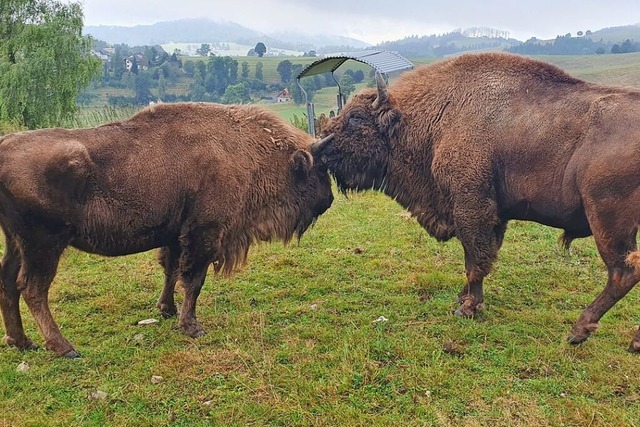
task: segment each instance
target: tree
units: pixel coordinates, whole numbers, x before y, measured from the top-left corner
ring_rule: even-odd
[[[211,48],[210,44],[206,44],[204,43],[196,50],[196,54],[200,55],[201,56],[208,56],[210,52]]]
[[[263,80],[263,66],[262,62],[258,62],[256,63],[255,78],[259,80]]]
[[[282,60],[277,66],[277,71],[280,75],[282,83],[286,84],[291,80],[292,72],[292,68],[293,64],[288,60]]]
[[[226,104],[238,104],[249,103],[251,100],[249,92],[249,84],[246,82],[241,82],[234,85],[229,85],[226,89],[222,98],[222,102]]]
[[[291,83],[288,88],[294,103],[299,104],[304,104],[305,100],[305,97],[303,92],[297,83]],[[299,80],[302,87],[306,93],[307,97],[307,102],[312,102],[316,89],[313,79],[307,78]]]
[[[83,14],[81,4],[58,0],[3,0],[0,4],[0,120],[33,128],[60,125],[63,120],[73,115],[77,109],[76,98],[101,70],[101,62],[90,54],[91,38],[82,36]]]
[[[161,101],[162,100],[166,99],[166,94],[167,96],[166,89],[166,81],[164,75],[164,73],[160,73],[158,81],[158,97]]]
[[[153,96],[150,91],[151,81],[152,80],[148,72],[141,71],[135,78],[135,103],[139,105],[144,105],[148,104],[152,99],[153,101]]]
[[[349,95],[355,91],[355,86],[353,82],[353,79],[351,75],[345,73],[340,79],[340,85],[341,91],[344,96],[345,99],[348,99]]]
[[[249,76],[249,66],[248,62],[244,61],[246,62],[242,62],[241,67],[241,76],[243,79],[247,79]]]
[[[132,60],[130,71],[130,72],[134,74],[138,74],[139,70],[139,69],[135,55]]]
[[[204,74],[201,70],[201,67],[196,66],[195,68],[193,81],[190,86],[190,90],[189,95],[192,101],[202,101],[206,100],[206,91],[204,85]]]
[[[183,68],[184,71],[187,76],[191,77],[194,75],[195,69],[195,65],[194,61],[185,61]]]
[[[124,59],[126,55],[123,45],[117,45],[114,47],[115,51],[110,62],[112,63],[113,71],[114,76],[115,80],[121,80],[124,73],[125,69]]]
[[[229,84],[234,84],[237,82],[238,78],[238,62],[232,58],[226,55],[225,59],[225,63],[228,69],[229,80]]]
[[[266,53],[267,49],[263,42],[258,42],[255,47],[254,49],[256,53],[259,57],[264,57],[262,56]]]

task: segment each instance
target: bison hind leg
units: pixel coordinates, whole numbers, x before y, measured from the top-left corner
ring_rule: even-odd
[[[3,339],[6,344],[17,348],[20,350],[34,350],[40,348],[25,335],[23,327],[19,304],[20,294],[16,284],[17,277],[21,266],[21,257],[15,241],[5,230],[6,239],[5,252],[0,269],[0,311],[2,315],[5,327],[6,334]]]
[[[159,310],[161,315],[165,318],[169,318],[174,316],[178,313],[174,297],[175,288],[178,278],[178,265],[180,257],[180,249],[178,244],[164,247],[160,249],[158,259],[164,270],[165,279],[162,291],[156,306]]]
[[[578,344],[584,341],[597,329],[599,319],[632,289],[640,279],[640,251],[638,251],[636,242],[637,228],[633,217],[622,215],[616,215],[618,211],[615,206],[604,205],[606,206],[594,206],[588,214],[590,224],[599,253],[608,270],[608,278],[604,290],[583,311],[578,320],[573,326],[568,341],[573,344]],[[636,335],[631,345],[632,350],[639,346],[640,337]]]
[[[218,259],[220,246],[218,234],[210,230],[197,228],[180,237],[180,257],[178,262],[177,273],[178,280],[182,283],[184,290],[184,298],[179,317],[179,325],[187,335],[197,338],[206,334],[205,330],[196,317],[196,302],[206,278],[207,270],[214,260]]]

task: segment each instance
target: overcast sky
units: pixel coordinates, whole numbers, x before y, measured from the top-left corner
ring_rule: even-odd
[[[440,34],[459,28],[482,26],[508,31],[512,37],[525,40],[533,36],[543,39],[580,31],[596,30],[608,27],[640,23],[640,0],[487,0],[483,1],[467,0],[307,0],[80,0],[84,5],[85,25],[127,25],[148,24],[185,18],[209,18],[216,21],[234,22],[258,31],[267,33],[285,30],[299,31],[312,34],[330,33],[352,37],[374,44],[382,41],[399,39],[407,36]]]

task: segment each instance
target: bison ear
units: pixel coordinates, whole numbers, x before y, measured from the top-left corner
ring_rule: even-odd
[[[372,105],[372,109],[377,109],[388,102],[388,91],[386,83],[384,78],[382,74],[378,71],[376,71],[375,77],[378,93],[377,97],[374,101]]]
[[[290,161],[293,173],[295,178],[299,180],[305,180],[308,176],[310,171],[313,166],[313,158],[310,152],[302,149],[298,149],[292,154]]]

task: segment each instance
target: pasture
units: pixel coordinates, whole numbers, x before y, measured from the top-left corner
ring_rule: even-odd
[[[557,426],[561,425],[630,426],[640,425],[640,358],[625,350],[640,322],[640,294],[636,288],[602,319],[601,328],[584,345],[572,346],[564,341],[574,320],[603,287],[607,276],[591,238],[576,240],[569,255],[556,243],[561,231],[531,223],[511,221],[496,268],[485,282],[485,310],[476,320],[454,317],[455,297],[464,282],[463,251],[456,239],[442,244],[429,237],[393,200],[376,193],[337,195],[332,207],[297,244],[262,244],[251,249],[248,264],[228,279],[209,274],[198,302],[198,317],[209,333],[197,341],[181,334],[176,319],[161,319],[155,307],[164,276],[153,252],[118,258],[106,258],[67,250],[51,290],[52,310],[62,330],[84,357],[65,361],[46,351],[19,352],[5,346],[0,347],[0,425],[14,426],[128,426],[269,425],[280,426],[473,426],[498,425]],[[632,85],[633,75],[627,69],[640,69],[640,55],[619,55],[637,62],[619,65],[611,61],[589,69],[585,64],[593,58],[565,58],[567,71],[582,78]],[[23,303],[23,318],[28,336],[41,345],[43,341]],[[138,320],[157,318],[159,323],[139,327]],[[24,373],[15,370],[22,361],[30,366]],[[90,126],[106,117],[87,117]]]

